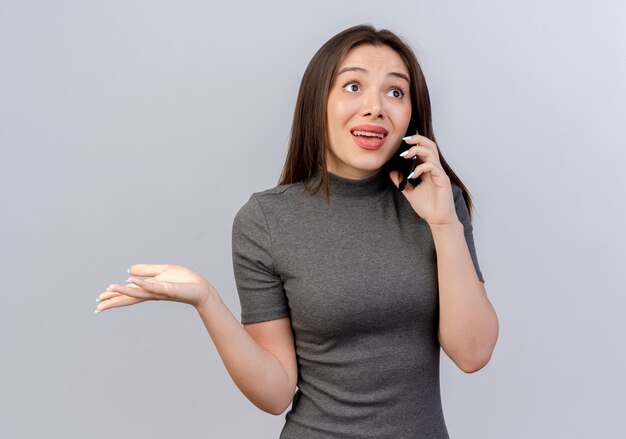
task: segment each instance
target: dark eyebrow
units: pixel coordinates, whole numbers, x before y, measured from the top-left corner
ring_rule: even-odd
[[[399,72],[390,72],[388,75],[396,77],[403,79],[408,83],[410,84],[410,81],[408,76],[403,73]]]
[[[343,68],[337,72],[337,76],[338,76],[344,73],[352,71],[362,73],[367,73],[369,72],[365,69],[360,67],[345,67]],[[410,80],[408,76],[403,73],[399,72],[389,72],[387,76],[391,76],[403,79],[408,83],[410,84]]]

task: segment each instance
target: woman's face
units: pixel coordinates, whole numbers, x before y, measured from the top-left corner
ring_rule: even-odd
[[[330,90],[327,105],[327,126],[330,148],[334,154],[327,153],[327,170],[333,174],[350,179],[363,179],[376,174],[398,148],[402,138],[406,133],[411,117],[411,104],[409,71],[400,56],[392,49],[387,46],[362,45],[350,50],[339,65],[336,76]]]

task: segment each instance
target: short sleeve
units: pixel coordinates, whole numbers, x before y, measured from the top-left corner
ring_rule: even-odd
[[[271,237],[266,218],[257,198],[253,195],[247,203],[239,210],[233,222],[232,237],[232,250],[234,273],[241,306],[241,320],[243,324],[260,322],[282,318],[289,315],[289,309],[281,278],[275,271],[272,255],[271,244]]]
[[[466,240],[476,272],[480,281],[484,283],[484,279],[480,269],[474,243],[473,234],[473,228],[471,223],[468,209],[461,190],[457,185],[453,185],[453,192],[457,216],[463,225]]]

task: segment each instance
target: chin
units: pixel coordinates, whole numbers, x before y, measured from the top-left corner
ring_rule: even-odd
[[[372,175],[380,171],[386,162],[378,160],[374,161],[368,161],[359,163],[353,165],[354,169],[360,171],[365,174],[369,174]]]
[[[360,160],[358,164],[354,164],[358,167],[364,170],[371,171],[376,171],[381,169],[390,158],[386,154],[384,158],[379,155],[375,157],[374,156],[370,157],[364,158],[364,160]]]

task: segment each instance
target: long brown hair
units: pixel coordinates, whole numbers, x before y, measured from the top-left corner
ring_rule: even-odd
[[[328,198],[329,191],[326,155],[330,150],[326,122],[327,103],[329,92],[336,74],[337,68],[348,51],[360,45],[369,44],[376,46],[384,45],[394,50],[403,60],[409,70],[412,115],[406,135],[412,135],[416,132],[436,142],[432,124],[431,104],[426,82],[420,66],[414,53],[407,43],[391,31],[385,29],[377,30],[372,25],[358,25],[340,32],[325,43],[312,58],[303,76],[296,103],[292,125],[288,151],[279,184],[287,184],[302,182],[314,193],[322,189]],[[439,152],[439,156],[442,166],[452,183],[460,187],[471,217],[473,203],[467,189]],[[322,173],[319,183],[314,187],[308,186],[318,172]]]

